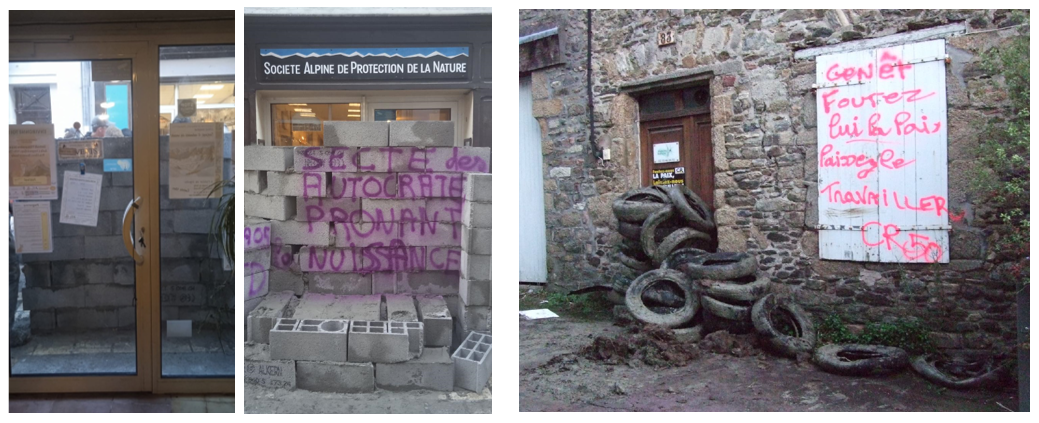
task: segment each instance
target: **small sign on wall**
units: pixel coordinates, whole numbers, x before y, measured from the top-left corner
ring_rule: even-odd
[[[104,159],[103,141],[99,140],[88,140],[86,141],[59,141],[57,151],[58,157],[58,161],[77,161],[91,159]]]
[[[674,142],[653,144],[653,163],[655,164],[680,162],[679,142]]]
[[[676,186],[683,185],[685,182],[683,176],[685,172],[683,167],[679,168],[653,169],[651,178],[653,186]]]
[[[675,43],[674,30],[669,30],[667,31],[662,31],[658,33],[658,47],[661,47],[673,44]]]

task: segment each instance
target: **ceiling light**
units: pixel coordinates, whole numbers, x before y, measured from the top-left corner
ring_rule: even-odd
[[[224,88],[224,85],[220,84],[218,85],[205,85],[201,86],[200,90],[207,90],[205,91],[214,90],[220,90]]]
[[[114,107],[115,103],[113,102],[104,102],[100,104],[100,107],[106,109],[113,107]]]
[[[360,115],[358,114],[348,114],[348,117],[360,117]]]
[[[197,99],[208,99],[213,97],[215,95],[211,94],[195,94],[197,95],[192,96]]]
[[[315,117],[317,116],[313,113],[300,113],[300,116],[303,117]]]
[[[197,99],[196,104],[203,104],[207,102],[203,100],[202,100],[198,100]]]
[[[102,114],[97,116],[98,118],[99,119],[103,121],[107,121],[109,117],[108,114]]]
[[[355,112],[360,112],[360,110],[358,109],[348,109],[348,112],[357,113]]]
[[[297,112],[305,112],[307,113],[312,112],[312,109],[308,108],[295,108],[294,111]]]
[[[293,106],[307,106],[307,104],[305,103],[291,103],[288,105]]]

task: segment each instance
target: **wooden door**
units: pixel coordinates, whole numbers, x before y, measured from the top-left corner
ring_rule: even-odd
[[[710,137],[711,133],[710,119],[708,114],[701,114],[668,119],[645,121],[641,123],[642,186],[660,185],[665,186],[684,184],[703,199],[713,212],[714,206],[714,177],[713,150]]]

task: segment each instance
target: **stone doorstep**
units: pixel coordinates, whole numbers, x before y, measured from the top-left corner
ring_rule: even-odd
[[[455,382],[457,386],[475,392],[482,392],[491,376],[491,360],[492,352],[491,335],[471,332],[452,356],[455,366]]]

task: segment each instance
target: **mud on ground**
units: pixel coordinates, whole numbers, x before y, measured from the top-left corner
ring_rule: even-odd
[[[490,383],[481,394],[460,389],[450,392],[442,392],[427,390],[416,390],[400,392],[394,392],[383,390],[367,393],[344,394],[316,392],[263,387],[251,384],[245,384],[245,413],[250,414],[264,414],[268,413],[289,414],[311,414],[315,413],[336,414],[451,414],[492,413],[492,399]]]
[[[811,364],[773,356],[749,345],[746,337],[713,336],[697,345],[698,355],[690,353],[684,366],[661,365],[658,354],[652,354],[654,343],[664,342],[662,351],[675,351],[665,335],[651,331],[640,338],[625,328],[614,326],[611,321],[587,321],[562,318],[520,322],[520,352],[519,401],[520,411],[925,411],[1004,411],[1017,409],[1016,392],[958,391],[943,389],[924,380],[908,369],[895,375],[864,378],[838,376],[823,372]],[[633,345],[643,353],[621,354],[612,340],[622,339],[619,345]],[[603,351],[614,352],[606,357],[595,357]]]

